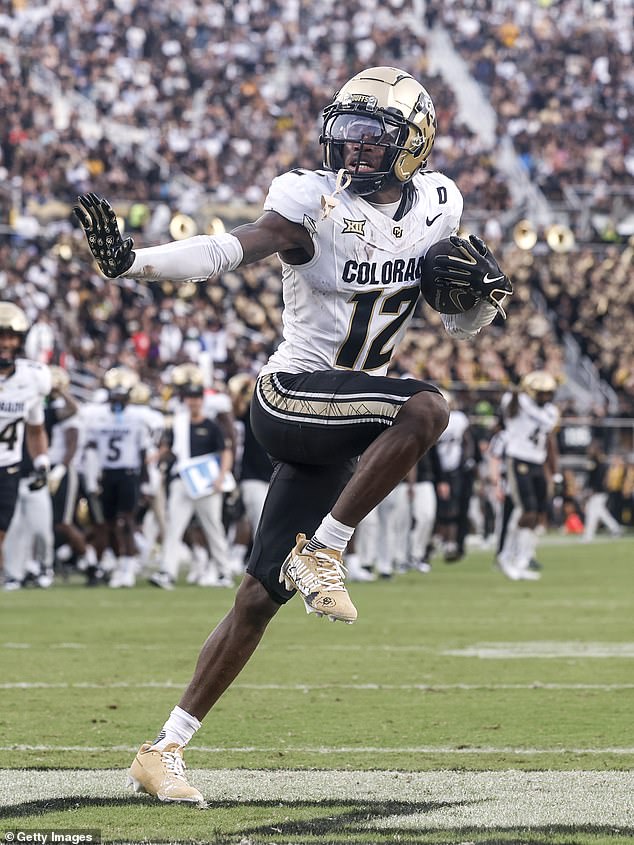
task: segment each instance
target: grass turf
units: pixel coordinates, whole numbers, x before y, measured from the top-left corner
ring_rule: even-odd
[[[634,701],[630,668],[634,654],[632,581],[633,541],[628,539],[590,544],[550,545],[539,548],[545,574],[540,582],[509,582],[491,568],[491,554],[473,553],[457,566],[436,563],[428,576],[411,573],[386,582],[350,585],[360,618],[354,626],[333,625],[306,616],[298,599],[279,612],[253,660],[206,721],[187,754],[188,765],[200,768],[390,770],[628,770],[634,765],[631,723]],[[1,713],[1,768],[126,768],[133,748],[157,732],[191,674],[199,645],[232,602],[232,592],[184,587],[170,593],[143,586],[131,591],[88,590],[75,582],[48,590],[0,594]],[[363,804],[304,805],[285,808],[249,801],[215,809],[213,819],[181,807],[160,807],[122,797],[93,805],[78,797],[76,810],[65,798],[45,811],[46,825],[100,827],[106,807],[109,840],[158,840],[234,841],[255,836],[257,842],[394,841],[395,831],[367,834],[338,818],[365,812]],[[456,841],[597,842],[622,836],[616,830],[484,831],[465,829]],[[435,833],[401,830],[401,841],[454,842]],[[42,807],[18,818],[37,827]],[[367,805],[368,816],[386,814],[386,809]]]

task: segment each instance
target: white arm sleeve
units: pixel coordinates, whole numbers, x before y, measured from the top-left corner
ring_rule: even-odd
[[[238,267],[244,257],[241,242],[230,232],[214,236],[201,235],[162,245],[135,250],[135,259],[129,270],[122,276],[144,280],[197,281],[206,280]]]
[[[474,336],[484,327],[490,324],[498,313],[497,308],[485,300],[480,300],[473,308],[465,312],[453,315],[440,314],[447,333],[456,339],[466,339]]]

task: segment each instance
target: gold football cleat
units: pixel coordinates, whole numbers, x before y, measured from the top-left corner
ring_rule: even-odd
[[[141,746],[128,772],[127,786],[132,787],[135,793],[146,793],[166,802],[186,802],[200,804],[205,802],[199,790],[189,784],[185,775],[185,764],[183,758],[183,748],[176,743],[170,743],[161,751],[148,742]]]
[[[297,534],[296,544],[282,565],[279,580],[289,590],[296,589],[302,596],[308,613],[314,613],[320,616],[326,616],[332,621],[343,621],[351,625],[357,618],[357,611],[351,600],[344,583],[346,570],[343,564],[341,552],[327,548],[319,549],[314,552],[303,552],[307,542],[305,534]]]

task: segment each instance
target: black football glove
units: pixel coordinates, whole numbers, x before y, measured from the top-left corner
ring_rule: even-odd
[[[501,270],[497,261],[485,243],[475,235],[470,235],[468,240],[457,236],[451,236],[450,241],[461,255],[437,255],[433,267],[438,270],[438,276],[460,284],[468,284],[474,293],[494,306],[502,316],[506,317],[503,305],[507,296],[513,295],[513,288],[510,280]]]
[[[73,210],[86,235],[89,247],[102,273],[110,278],[116,278],[129,269],[134,261],[133,240],[129,237],[123,240],[120,233],[114,211],[108,201],[99,197],[94,192],[78,196],[78,205],[74,206]]]
[[[28,489],[31,491],[36,491],[42,489],[47,484],[48,476],[48,471],[45,467],[41,467],[33,470],[31,481],[28,485]]]

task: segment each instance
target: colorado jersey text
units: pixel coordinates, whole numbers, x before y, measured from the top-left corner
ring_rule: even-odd
[[[322,219],[321,197],[333,194],[337,175],[326,171],[290,171],[273,180],[264,207],[306,228],[313,240],[314,254],[311,260],[301,265],[282,264],[284,309],[283,342],[263,369],[262,373],[313,371],[331,368],[368,371],[378,375],[385,374],[393,351],[404,334],[419,296],[422,259],[432,244],[456,231],[462,211],[462,197],[455,184],[441,173],[417,174],[412,181],[415,194],[411,209],[397,221],[349,190],[338,194],[336,206]]]

